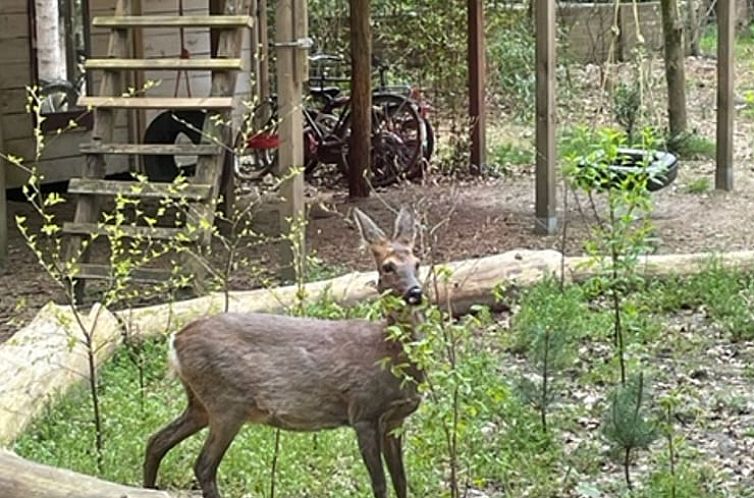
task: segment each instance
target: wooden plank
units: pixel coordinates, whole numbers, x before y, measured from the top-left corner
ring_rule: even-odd
[[[536,169],[535,232],[543,234],[555,234],[557,229],[556,202],[556,168],[555,121],[556,111],[555,88],[556,75],[555,69],[556,31],[555,15],[556,13],[554,0],[536,0],[535,10],[536,20],[536,121]]]
[[[31,64],[27,56],[27,60],[7,63],[3,65],[2,71],[0,71],[0,90],[4,92],[5,91],[15,89],[22,89],[31,82]]]
[[[29,45],[29,38],[15,38],[2,41],[2,50],[0,50],[0,64],[20,62],[25,62],[30,64]]]
[[[372,128],[371,97],[371,38],[370,15],[370,0],[349,0],[351,64],[351,130],[348,154],[348,177],[349,197],[354,198],[369,197],[369,188],[366,179],[370,171],[371,155],[371,132]],[[291,49],[287,49],[284,53],[288,56],[293,54]],[[283,138],[284,144],[287,139]]]
[[[169,16],[146,15],[144,16],[121,16],[95,17],[92,22],[92,26],[96,28],[146,28],[169,27],[175,28],[204,27],[220,29],[224,28],[231,29],[253,26],[253,20],[250,16],[240,15],[199,15]]]
[[[167,97],[94,97],[86,96],[79,98],[78,105],[84,107],[89,107],[111,109],[151,109],[155,110],[170,109],[188,110],[193,109],[224,110],[232,109],[233,105],[233,101],[232,97],[200,97],[196,98],[182,97],[177,98]]]
[[[86,69],[95,70],[147,70],[164,71],[187,70],[219,70],[217,71],[239,70],[243,67],[241,59],[193,59],[88,59],[85,64]]]
[[[9,142],[31,137],[33,136],[34,122],[32,115],[25,113],[21,113],[19,114],[3,114],[1,119],[2,123],[0,125],[4,127],[5,131],[4,136],[5,140]],[[6,149],[1,152],[8,152]]]
[[[108,144],[104,144],[96,142],[82,144],[79,149],[81,153],[88,154],[131,155],[165,155],[176,156],[214,155],[219,153],[222,149],[219,145],[209,144],[132,144],[128,143],[120,144],[116,143]]]
[[[26,89],[20,88],[21,89],[5,90],[0,93],[0,110],[4,115],[21,114],[26,113],[28,94]]]
[[[195,201],[207,200],[212,189],[210,185],[194,184],[188,184],[177,187],[172,184],[163,183],[108,180],[89,178],[75,178],[70,180],[68,189],[69,193],[103,196],[110,196],[121,195],[129,197],[150,198],[170,198],[185,199]]]
[[[480,174],[486,162],[486,117],[485,94],[485,77],[484,8],[482,0],[468,0],[468,47],[469,81],[469,114],[471,126],[471,142],[470,163],[471,173]]]
[[[29,22],[28,15],[24,12],[20,12],[16,14],[0,14],[0,41],[16,38],[21,38],[28,39],[30,34],[29,27]]]
[[[103,280],[113,279],[110,265],[85,263],[78,265],[78,272],[73,275],[76,279]],[[164,282],[170,279],[172,275],[171,270],[147,268],[136,268],[131,273],[131,281],[150,283],[157,283]]]
[[[733,0],[718,0],[718,13],[717,80],[717,104],[716,163],[715,188],[719,190],[732,191],[734,186],[733,167],[734,123],[735,110],[734,105],[734,73],[735,25],[735,8],[732,4]]]
[[[138,238],[144,240],[150,239],[155,240],[173,240],[179,237],[186,241],[196,239],[198,235],[196,232],[190,234],[186,229],[178,228],[123,225],[117,227],[117,229],[124,236],[130,238]],[[106,225],[94,223],[79,223],[65,222],[63,226],[63,232],[70,234],[87,235],[96,234],[102,236],[109,236],[114,228],[108,228]]]
[[[4,271],[7,264],[8,250],[8,216],[6,190],[6,169],[10,167],[0,154],[0,272]],[[6,153],[2,119],[0,119],[0,153]],[[2,112],[0,112],[0,117],[2,117]]]
[[[0,3],[0,15],[13,14],[23,14],[28,16],[29,12],[29,5],[28,0],[2,0]]]

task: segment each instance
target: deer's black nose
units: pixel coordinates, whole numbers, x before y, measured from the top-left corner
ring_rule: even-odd
[[[423,297],[423,292],[420,286],[414,286],[405,293],[404,298],[407,303],[411,305],[416,305],[421,304]]]

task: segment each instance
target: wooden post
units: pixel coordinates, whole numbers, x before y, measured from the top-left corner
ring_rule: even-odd
[[[471,131],[471,142],[470,163],[471,173],[480,174],[486,162],[486,130],[485,81],[485,62],[484,23],[483,4],[482,0],[468,0],[468,53],[469,75],[469,112]]]
[[[268,10],[267,0],[258,0],[258,11],[259,53],[259,91],[260,99],[263,101],[270,96],[269,58],[269,41],[267,8]]]
[[[717,16],[718,24],[717,71],[718,76],[717,99],[716,173],[715,180],[715,189],[729,191],[733,189],[733,137],[735,112],[733,95],[734,81],[735,4],[733,0],[719,0]]]
[[[6,191],[6,170],[9,164],[0,156],[0,273],[4,270],[7,264],[8,252],[8,215]],[[0,111],[0,153],[4,154],[7,153],[4,142],[2,124],[2,111]]]
[[[369,190],[366,180],[366,176],[370,170],[371,148],[371,48],[370,0],[349,0],[350,8],[349,16],[350,20],[351,78],[351,129],[348,159],[348,176],[349,194],[351,198],[369,197]]]
[[[555,52],[556,48],[555,25],[555,0],[536,0],[535,12],[536,18],[536,209],[535,232],[542,234],[554,234],[557,229],[556,204],[556,172],[555,123],[556,104],[555,99]]]
[[[132,113],[128,113],[129,119],[129,133],[136,135],[129,138],[132,143],[142,143],[146,127],[146,110],[140,109]],[[138,59],[144,58],[145,51],[144,40],[144,30],[140,28],[133,30],[132,37],[132,46],[134,57]],[[138,92],[144,88],[146,83],[145,74],[143,71],[134,71],[134,85]],[[143,165],[143,156],[131,156],[130,161],[133,161],[136,171],[145,172]],[[132,9],[133,15],[142,15],[143,11],[142,0],[133,0]]]
[[[279,133],[281,141],[278,164],[280,177],[289,177],[292,168],[302,168],[304,160],[303,142],[302,85],[305,75],[300,74],[296,53],[300,51],[305,56],[302,49],[294,46],[296,41],[306,36],[306,26],[302,26],[298,19],[305,14],[306,5],[305,0],[278,0],[276,4],[275,21],[275,32],[277,52],[276,70],[279,112]],[[287,180],[281,187],[281,194],[284,200],[279,209],[280,230],[283,235],[294,236],[295,240],[289,238],[281,244],[280,253],[281,275],[284,280],[293,281],[301,267],[295,264],[304,253],[304,222],[303,171]],[[298,248],[293,244],[299,244]]]

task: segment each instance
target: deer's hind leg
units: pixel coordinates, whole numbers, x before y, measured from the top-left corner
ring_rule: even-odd
[[[144,488],[155,488],[157,473],[160,464],[167,452],[179,443],[208,425],[208,415],[206,409],[197,398],[190,388],[184,384],[188,399],[188,406],[181,415],[150,438],[146,448],[143,470]]]
[[[205,498],[220,498],[216,480],[217,470],[222,459],[233,440],[246,420],[244,414],[235,414],[232,410],[219,414],[214,412],[210,415],[208,436],[195,464],[194,471]]]

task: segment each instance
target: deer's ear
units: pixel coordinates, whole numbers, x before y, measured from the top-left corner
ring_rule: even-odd
[[[362,238],[366,244],[370,245],[385,243],[387,240],[385,233],[379,228],[373,220],[356,207],[354,210],[354,220],[355,220]]]
[[[393,240],[394,240],[409,246],[413,246],[415,241],[416,233],[416,224],[413,216],[410,211],[402,207],[395,221]]]

